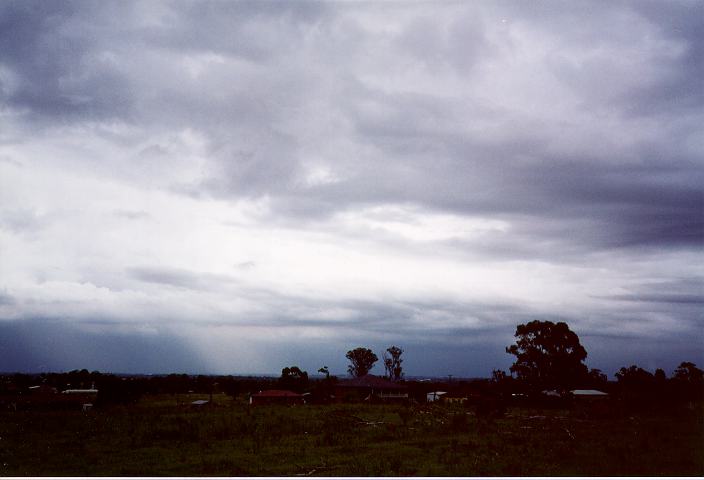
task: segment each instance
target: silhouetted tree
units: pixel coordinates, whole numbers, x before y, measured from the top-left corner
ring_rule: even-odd
[[[177,393],[183,393],[187,392],[192,389],[191,379],[189,375],[185,374],[169,374],[166,378],[164,382],[164,388],[166,392],[174,394]]]
[[[608,384],[608,380],[607,375],[603,373],[600,369],[590,369],[587,377],[586,382],[589,387],[596,389],[601,390],[605,389]]]
[[[281,376],[279,380],[279,384],[283,389],[301,392],[308,386],[308,375],[306,371],[303,371],[297,366],[283,368]]]
[[[198,393],[206,393],[211,394],[213,390],[213,385],[214,381],[213,377],[205,375],[199,375],[195,377],[194,387],[193,390]]]
[[[348,372],[355,377],[361,377],[367,374],[372,368],[374,364],[379,358],[369,349],[361,347],[355,349],[347,352],[346,357],[351,363],[348,368]]]
[[[704,399],[704,372],[691,362],[682,362],[675,371],[672,379],[679,396],[684,400],[693,401]]]
[[[105,406],[111,404],[119,404],[136,403],[139,399],[142,393],[143,387],[139,381],[129,378],[119,378],[113,375],[104,375],[97,386],[99,391],[96,400],[97,406]]]
[[[492,371],[492,381],[497,384],[499,384],[505,381],[506,381],[507,377],[508,377],[507,373],[503,370],[496,369]]]
[[[516,356],[516,361],[510,368],[511,372],[515,373],[520,380],[524,380],[528,385],[535,389],[553,388],[566,390],[586,377],[587,367],[582,362],[587,356],[587,352],[580,343],[577,335],[571,331],[566,323],[535,320],[526,324],[518,325],[515,334],[517,339],[516,344],[506,347],[506,352]]]
[[[496,369],[492,371],[491,386],[491,390],[496,393],[502,395],[509,395],[516,386],[513,377],[509,375],[503,370]]]
[[[629,389],[642,391],[652,387],[654,380],[654,375],[651,373],[635,365],[631,365],[629,368],[623,367],[614,374],[618,381],[620,387]]]
[[[401,379],[403,375],[401,363],[403,362],[401,356],[405,350],[395,346],[390,346],[382,355],[387,377],[392,380],[397,381]]]
[[[704,378],[704,371],[696,367],[696,364],[689,362],[682,362],[674,372],[674,379],[688,382],[693,383],[701,383]]]
[[[83,388],[90,388],[92,384],[92,380],[90,372],[86,369],[79,370],[73,370],[67,373],[67,387],[80,389]]]
[[[649,410],[657,408],[662,399],[658,394],[655,375],[635,365],[629,367],[623,367],[614,374],[618,382],[617,384],[619,397],[623,404],[628,410]]]
[[[219,378],[219,383],[222,390],[225,394],[234,398],[240,393],[239,387],[240,387],[239,383],[236,381],[232,375],[227,375],[229,376]]]
[[[337,381],[337,377],[331,376],[327,366],[322,366],[317,372],[324,374],[325,378],[320,381],[316,382],[312,395],[312,401],[316,403],[327,403],[331,401],[333,394],[334,385]]]

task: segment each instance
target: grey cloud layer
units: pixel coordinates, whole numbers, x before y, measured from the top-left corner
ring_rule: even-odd
[[[676,4],[658,16],[657,5],[624,4],[604,13],[589,5],[522,10],[505,4],[475,12],[473,7],[447,3],[446,10],[460,10],[457,18],[432,23],[427,17],[433,10],[415,12],[414,18],[399,22],[400,33],[367,32],[355,13],[403,14],[395,4],[382,7],[308,3],[282,8],[265,2],[134,4],[51,3],[11,2],[4,6],[2,32],[5,104],[32,119],[66,118],[75,122],[114,118],[155,129],[190,126],[206,132],[210,163],[205,179],[190,190],[220,196],[271,196],[285,214],[315,214],[362,203],[409,202],[466,214],[523,215],[536,222],[579,218],[572,226],[583,240],[597,235],[595,231],[610,227],[612,239],[593,239],[598,247],[656,243],[692,245],[703,235],[700,150],[688,148],[701,134],[701,90],[695,83],[701,72],[701,26],[692,20],[703,9],[697,4]],[[490,64],[521,53],[520,39],[499,32],[502,19],[556,42],[535,46],[536,66],[523,73],[534,74],[542,66],[560,101],[570,100],[575,118],[552,119],[551,105],[530,105],[531,79],[512,79],[518,105],[502,104],[497,94],[451,90],[441,84],[413,85],[417,70],[429,78],[447,76],[472,88],[491,78]],[[302,164],[317,154],[340,171],[340,182],[314,186],[301,186]],[[408,73],[407,93],[390,93],[369,84],[368,75],[386,80]],[[388,65],[388,72],[373,70],[379,63],[396,60],[403,65]],[[201,64],[203,74],[188,75],[188,63]],[[464,76],[466,59],[473,59],[477,70]],[[601,127],[600,122],[614,123],[615,129]],[[636,71],[626,71],[623,63],[635,65]],[[592,22],[581,28],[585,13]]]
[[[4,103],[32,122],[119,120],[156,132],[168,128],[194,127],[206,135],[208,163],[203,180],[179,187],[187,192],[229,198],[271,196],[275,210],[285,216],[318,216],[362,204],[409,202],[442,211],[525,219],[525,226],[514,234],[527,239],[560,235],[550,224],[569,225],[571,241],[587,243],[586,249],[657,245],[695,247],[704,235],[701,152],[702,95],[697,83],[703,64],[697,42],[701,40],[701,4],[625,3],[603,11],[590,4],[527,9],[513,4],[416,6],[407,12],[395,3],[383,6],[309,3],[281,6],[264,2],[119,4],[9,2],[3,10],[2,57]],[[304,165],[311,160],[330,164],[339,181],[306,186]],[[399,15],[398,33],[369,28],[358,15]],[[510,91],[482,89],[494,77],[512,87],[514,104],[501,98]],[[537,91],[535,75],[544,75],[545,91]],[[548,88],[567,109],[555,110]],[[380,88],[379,82],[399,83],[395,92]],[[517,68],[514,58],[533,63]],[[444,79],[464,86],[448,89]],[[520,73],[527,78],[505,78]]]

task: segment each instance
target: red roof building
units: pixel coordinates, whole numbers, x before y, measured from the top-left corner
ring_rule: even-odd
[[[288,390],[265,390],[250,396],[250,404],[253,405],[277,404],[290,405],[299,405],[304,403],[304,396]]]

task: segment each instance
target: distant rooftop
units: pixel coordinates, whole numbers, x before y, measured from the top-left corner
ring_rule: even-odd
[[[577,390],[572,390],[571,393],[576,396],[604,396],[608,395],[608,394],[602,391],[590,389],[579,389]]]
[[[302,395],[291,391],[285,390],[265,390],[251,396],[253,397],[302,397]]]

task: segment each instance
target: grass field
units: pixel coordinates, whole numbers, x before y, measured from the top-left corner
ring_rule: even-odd
[[[591,419],[565,411],[549,410],[510,409],[504,418],[489,421],[477,419],[471,410],[442,408],[369,405],[344,405],[279,407],[273,406],[249,407],[224,395],[215,395],[214,406],[196,410],[188,406],[191,400],[208,398],[200,395],[166,395],[145,397],[136,405],[83,412],[0,412],[0,476],[96,476],[138,475],[161,476],[315,475],[332,476],[477,476],[560,475],[565,476],[704,475],[704,427],[700,411],[671,416],[621,416],[614,418]]]

